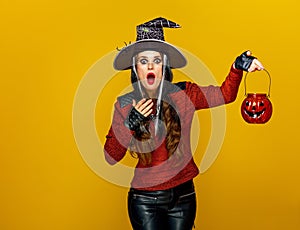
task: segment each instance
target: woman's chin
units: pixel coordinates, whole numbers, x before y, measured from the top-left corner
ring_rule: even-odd
[[[152,94],[157,92],[157,87],[147,87],[146,89],[145,87],[146,92],[151,93]]]
[[[143,86],[146,91],[151,91],[152,92],[157,90],[159,85],[159,83],[158,85],[155,81],[153,84],[149,84],[145,82],[144,82]]]

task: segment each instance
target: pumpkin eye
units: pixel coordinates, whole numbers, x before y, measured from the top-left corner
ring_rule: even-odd
[[[259,105],[260,106],[264,106],[264,102],[260,102]]]
[[[245,105],[246,103],[246,106],[248,106],[250,105],[249,101],[246,101]]]

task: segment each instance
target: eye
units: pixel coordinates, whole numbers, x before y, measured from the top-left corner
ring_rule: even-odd
[[[248,106],[250,105],[249,101],[246,101],[245,105],[246,103],[246,106]]]
[[[163,61],[159,58],[155,58],[154,61],[155,64],[158,64],[162,62]]]
[[[146,65],[148,61],[146,60],[148,59],[140,59],[139,62],[144,65],[145,63]]]
[[[259,102],[259,106],[264,106],[264,102]]]

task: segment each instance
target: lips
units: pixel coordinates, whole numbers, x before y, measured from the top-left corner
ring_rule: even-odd
[[[147,83],[150,85],[154,84],[155,80],[155,74],[153,73],[148,73],[147,76]]]

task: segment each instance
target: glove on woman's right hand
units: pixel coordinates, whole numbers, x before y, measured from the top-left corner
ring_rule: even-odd
[[[148,120],[148,118],[143,115],[133,107],[129,113],[126,120],[125,121],[125,126],[129,128],[129,129],[133,131],[138,132],[142,131],[144,128],[142,124],[143,122]]]
[[[152,108],[153,104],[152,100],[151,99],[147,100],[146,98],[142,98],[137,104],[135,100],[134,99],[132,105],[133,107],[129,113],[127,118],[125,121],[125,126],[129,128],[131,130],[136,132],[134,133],[138,136],[148,132],[146,125],[146,122],[149,121],[149,116],[153,110]]]

